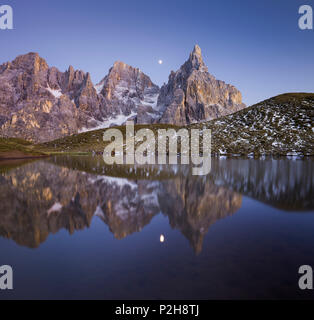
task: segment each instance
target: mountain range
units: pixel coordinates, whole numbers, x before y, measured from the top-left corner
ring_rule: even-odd
[[[203,60],[200,47],[196,44],[187,61],[175,72],[171,72],[168,82],[160,88],[146,75],[140,70],[119,61],[115,62],[109,72],[98,84],[94,85],[89,74],[80,70],[76,70],[71,66],[64,72],[59,71],[56,67],[49,67],[46,61],[36,53],[30,53],[19,56],[11,62],[4,63],[0,67],[0,136],[5,137],[21,138],[35,143],[51,141],[66,136],[83,132],[122,124],[127,120],[132,120],[138,124],[162,123],[166,124],[185,125],[212,120],[238,111],[246,107],[242,102],[241,93],[233,86],[217,79],[209,73]]]

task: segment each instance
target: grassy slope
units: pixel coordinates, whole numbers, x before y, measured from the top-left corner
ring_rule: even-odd
[[[66,137],[49,142],[37,145],[35,149],[52,153],[52,154],[60,152],[78,153],[89,153],[94,152],[99,153],[104,151],[104,147],[109,143],[103,141],[103,134],[106,129],[101,129],[99,130],[91,131]],[[149,125],[149,128],[153,130],[156,134],[158,129],[165,129],[170,128],[179,129],[179,127],[173,125],[157,124]],[[148,127],[148,125],[135,125],[135,131]],[[114,128],[120,129],[125,136],[125,126],[118,126]]]
[[[5,159],[11,159],[28,158],[44,156],[45,155],[42,151],[34,150],[34,148],[30,142],[21,139],[13,138],[0,138],[0,160]]]
[[[206,126],[212,130],[212,151],[216,153],[225,154],[248,154],[253,153],[256,155],[264,154],[281,155],[293,154],[314,155],[313,144],[313,125],[312,120],[314,116],[314,93],[290,93],[277,96],[264,101],[235,113],[206,123]],[[195,127],[201,127],[198,123]]]

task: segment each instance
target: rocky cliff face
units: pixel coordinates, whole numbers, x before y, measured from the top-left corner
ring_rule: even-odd
[[[71,65],[66,72],[60,72],[57,68],[48,66],[45,60],[36,53],[31,53],[17,57],[13,62],[9,62],[0,66],[0,135],[6,137],[17,137],[36,142],[44,142],[80,132],[100,128],[105,128],[115,125],[122,125],[126,120],[131,119],[140,124],[160,123],[168,123],[180,125],[212,119],[231,113],[245,107],[242,103],[240,92],[232,86],[217,80],[209,74],[202,58],[200,48],[196,45],[188,61],[176,72],[171,73],[168,84],[160,88],[152,82],[150,78],[138,69],[119,61],[115,63],[101,82],[94,87],[89,73],[74,69]]]
[[[242,97],[240,92],[233,86],[216,79],[209,73],[207,68],[203,61],[200,47],[196,45],[188,60],[185,62],[177,72],[171,72],[168,83],[162,87],[158,101],[158,108],[162,110],[162,114],[159,120],[162,123],[173,123],[183,125],[208,120],[215,119],[239,110],[246,107],[242,102]]]

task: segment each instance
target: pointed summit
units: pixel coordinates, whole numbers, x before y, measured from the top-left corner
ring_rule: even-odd
[[[203,61],[201,48],[196,44],[194,47],[194,48],[190,55],[189,60],[190,65],[191,63],[192,68],[199,69],[200,69],[201,66],[204,66],[204,62]]]
[[[85,86],[89,86],[93,87],[93,86],[90,74],[88,71],[85,76],[84,81]]]
[[[199,46],[195,45],[193,50],[190,54],[189,59],[177,71],[170,74],[168,83],[161,88],[160,95],[158,99],[157,109],[165,110],[159,120],[160,123],[168,123],[180,125],[185,125],[198,122],[211,120],[234,112],[244,108],[245,106],[242,102],[242,97],[240,92],[233,86],[218,80],[210,74],[203,60],[201,50]]]
[[[199,45],[196,44],[194,47],[192,54],[196,55],[201,57],[202,56],[201,47],[200,49]]]
[[[12,64],[15,68],[19,69],[19,68],[27,70],[31,70],[35,73],[41,71],[48,70],[49,67],[44,59],[40,57],[38,53],[34,52],[31,52],[26,54],[18,56],[12,63]]]

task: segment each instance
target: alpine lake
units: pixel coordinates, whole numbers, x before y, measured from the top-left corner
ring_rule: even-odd
[[[0,265],[12,265],[14,290],[0,291],[0,299],[267,299],[287,299],[314,298],[313,290],[300,290],[298,283],[300,276],[298,270],[301,265],[314,265],[314,167],[312,158],[269,158],[259,159],[237,158],[212,158],[211,171],[207,176],[193,176],[191,165],[123,165],[107,166],[101,156],[64,156],[60,155],[36,160],[10,160],[0,162]]]

